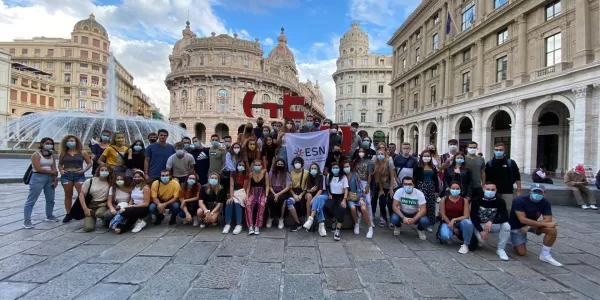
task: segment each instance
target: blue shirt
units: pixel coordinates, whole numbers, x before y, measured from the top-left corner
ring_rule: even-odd
[[[509,219],[509,223],[512,229],[519,229],[526,226],[520,222],[515,212],[524,212],[526,217],[529,219],[537,221],[540,216],[552,216],[551,206],[550,202],[544,197],[540,202],[533,202],[530,198],[530,194],[519,196],[513,199],[512,206]]]
[[[175,154],[175,149],[173,145],[167,144],[163,146],[158,143],[154,143],[145,148],[145,157],[150,158],[149,166],[148,171],[148,176],[152,178],[160,177],[160,174],[162,170],[166,169],[167,160],[171,155]]]

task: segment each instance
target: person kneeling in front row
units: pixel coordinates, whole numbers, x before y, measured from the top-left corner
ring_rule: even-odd
[[[441,241],[446,242],[450,240],[453,235],[459,236],[464,242],[458,252],[462,254],[465,254],[469,252],[469,247],[473,233],[473,224],[469,218],[470,216],[470,205],[469,200],[461,196],[461,185],[457,182],[450,182],[450,194],[445,197],[440,203],[440,214],[443,221],[441,225],[439,236]]]
[[[499,233],[499,237],[496,252],[501,260],[508,260],[508,257],[504,249],[510,237],[510,230],[511,228],[508,222],[508,214],[505,201],[501,198],[496,196],[496,185],[488,182],[484,186],[484,194],[482,198],[474,200],[471,205],[471,220],[476,230],[475,235],[481,241],[487,240],[489,233]]]
[[[161,224],[164,219],[164,213],[166,209],[169,209],[171,214],[169,225],[173,225],[176,224],[176,218],[180,209],[179,197],[180,185],[177,179],[172,179],[169,170],[162,170],[160,174],[160,180],[154,181],[151,186],[151,190],[152,202],[149,206],[149,212],[155,216],[154,226]]]
[[[545,187],[540,184],[533,184],[531,187],[531,194],[517,197],[513,200],[510,216],[511,234],[511,239],[515,253],[520,256],[526,256],[527,231],[539,235],[544,234],[543,244],[539,259],[544,262],[560,267],[562,264],[556,261],[550,254],[551,248],[557,237],[557,223],[552,221],[552,214],[550,202],[544,197]],[[541,215],[544,219],[537,221]]]
[[[394,235],[397,236],[400,234],[400,228],[402,224],[410,225],[417,224],[417,230],[420,240],[426,240],[425,230],[429,227],[429,219],[426,215],[426,202],[424,194],[419,190],[414,188],[414,181],[412,177],[407,176],[402,179],[403,188],[399,189],[394,193],[393,200],[393,213],[391,217],[391,223],[395,226],[394,231]]]

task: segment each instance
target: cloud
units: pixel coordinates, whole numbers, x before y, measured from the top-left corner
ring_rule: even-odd
[[[271,38],[267,38],[261,43],[265,46],[270,46],[274,45],[274,40]]]
[[[319,82],[321,92],[322,92],[325,102],[325,112],[328,118],[333,118],[335,110],[335,92],[336,90],[334,81],[332,79],[332,75],[336,70],[336,59],[328,59],[312,62],[298,63],[297,66],[299,73],[300,80],[304,82],[309,79],[314,83]]]
[[[240,10],[247,11],[251,13],[256,14],[262,15],[269,14],[270,10],[276,8],[291,8],[299,6],[299,0],[244,0],[242,6],[239,0],[216,0],[215,4],[219,5],[227,9],[239,11]]]

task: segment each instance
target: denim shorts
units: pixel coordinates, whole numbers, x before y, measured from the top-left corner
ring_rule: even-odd
[[[78,174],[77,172],[65,171],[65,174],[60,177],[61,183],[62,184],[67,184],[71,182],[78,183],[83,183],[85,180],[85,174]]]
[[[511,242],[513,246],[517,246],[526,244],[528,239],[527,237],[527,233],[523,233],[518,229],[514,229],[512,230],[511,231]],[[528,232],[532,233],[537,234],[535,228],[530,228]]]
[[[355,206],[360,208],[360,201],[347,201],[347,205],[348,207]]]

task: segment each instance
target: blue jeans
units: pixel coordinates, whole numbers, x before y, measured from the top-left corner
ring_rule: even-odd
[[[227,204],[225,210],[225,222],[226,224],[230,224],[232,220],[232,215],[235,209],[236,225],[242,225],[242,208],[240,204],[238,203],[233,203],[231,204]]]
[[[424,216],[417,220],[417,228],[420,232],[424,230],[430,226],[429,222],[429,218],[426,216]],[[391,217],[391,221],[389,221],[397,227],[401,227],[403,223],[403,219],[395,213],[393,213]],[[405,218],[413,218],[415,217],[417,213],[411,214],[407,214],[409,213],[402,212]]]
[[[31,217],[34,205],[43,190],[46,202],[45,211],[47,217],[53,217],[53,212],[55,200],[55,190],[52,186],[54,182],[54,176],[49,174],[35,173],[35,172],[31,174],[29,186],[29,192],[24,208],[24,221],[31,221]]]
[[[454,227],[461,230],[463,240],[465,244],[470,244],[472,235],[474,230],[473,223],[468,219],[464,219],[455,223]],[[440,238],[444,243],[450,240],[454,234],[454,230],[450,229],[447,223],[442,223],[440,231]]]
[[[312,211],[316,211],[316,217],[318,222],[324,222],[325,219],[323,209],[328,199],[328,197],[327,193],[322,193],[322,194],[314,198],[312,202],[311,209]]]
[[[177,216],[179,212],[180,208],[180,202],[175,202],[171,204],[166,206],[169,210],[171,214],[171,219],[175,219]],[[151,214],[155,215],[157,217],[160,215],[162,215],[159,211],[156,204],[152,202],[149,206],[149,210]]]

